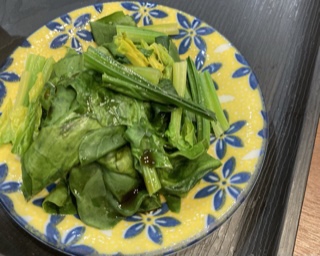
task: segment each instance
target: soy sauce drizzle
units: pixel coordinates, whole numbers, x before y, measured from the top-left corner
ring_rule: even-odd
[[[145,150],[140,159],[141,164],[145,165],[149,167],[154,167],[155,165],[155,161],[153,157],[152,151],[148,149],[149,150]]]

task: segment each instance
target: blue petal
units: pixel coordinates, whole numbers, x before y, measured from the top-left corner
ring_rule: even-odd
[[[215,194],[213,202],[214,206],[215,211],[216,210],[220,210],[223,206],[225,202],[226,198],[226,193],[224,189],[223,189],[221,190],[220,190]]]
[[[250,180],[251,174],[248,172],[241,172],[239,173],[238,173],[234,175],[230,178],[230,183],[235,184],[241,184],[246,182]]]
[[[163,240],[162,233],[159,227],[155,225],[150,225],[152,226],[148,226],[148,228],[147,232],[149,237],[153,242],[158,244],[162,244]]]
[[[72,246],[65,248],[65,251],[72,254],[73,255],[98,255],[97,251],[93,248],[85,245],[74,245],[76,246]]]
[[[213,80],[213,83],[216,90],[220,89],[219,88],[219,87],[216,81]]]
[[[56,187],[56,184],[54,183],[51,184],[46,187],[46,189],[49,193],[50,192]]]
[[[241,192],[241,189],[237,188],[239,187],[233,186],[229,186],[228,188],[227,186],[227,190],[232,197],[237,200],[237,199]]]
[[[207,186],[203,188],[196,193],[194,197],[195,199],[204,198],[209,196],[215,193],[219,187],[220,186],[214,185],[211,185]]]
[[[210,138],[210,144],[213,144],[217,139],[215,136],[211,135]]]
[[[0,107],[2,104],[2,102],[4,98],[6,95],[6,88],[3,82],[0,80]]]
[[[146,25],[144,26],[151,25],[153,24],[152,20],[149,15],[145,16],[143,18],[143,24]]]
[[[69,36],[68,34],[62,34],[60,35],[53,39],[53,40],[50,45],[50,48],[54,49],[59,48],[66,44],[67,40],[68,40]]]
[[[258,82],[256,76],[251,72],[249,76],[249,82],[250,86],[252,89],[256,89],[258,86]]]
[[[148,8],[153,8],[157,6],[157,4],[155,3],[151,3],[147,2],[143,4]]]
[[[8,172],[8,168],[7,164],[3,163],[1,163],[0,166],[0,183],[3,183],[7,176]]]
[[[165,12],[160,10],[153,10],[149,11],[149,13],[152,17],[157,18],[164,18],[168,16],[169,15]]]
[[[3,72],[1,73],[0,74],[0,79],[8,82],[15,82],[20,80],[19,76],[16,74],[12,72]]]
[[[91,32],[87,30],[80,30],[76,32],[77,36],[78,36],[82,39],[86,41],[93,41],[93,37]]]
[[[64,26],[61,24],[57,22],[53,21],[52,21],[48,23],[47,23],[46,27],[50,29],[52,31],[58,31],[60,32],[65,30]]]
[[[134,3],[128,2],[124,2],[126,3],[121,3],[121,6],[126,9],[130,11],[138,11],[140,8],[140,6]]]
[[[96,3],[98,4],[94,4],[94,7],[97,12],[101,13],[103,9],[103,4],[101,3]]]
[[[230,177],[234,171],[235,167],[236,164],[235,159],[236,158],[232,157],[228,159],[224,164],[222,170],[223,177],[226,179]]]
[[[35,206],[42,207],[43,201],[46,199],[44,198],[39,198],[32,201],[32,202]]]
[[[80,226],[73,229],[69,232],[68,233],[63,242],[65,245],[70,246],[76,244],[82,237],[86,230],[84,226]]]
[[[60,240],[60,234],[56,227],[53,223],[49,223],[46,228],[45,236],[46,236],[48,242],[54,245],[58,244]]]
[[[258,135],[264,139],[266,139],[268,136],[268,129],[266,128],[261,129],[258,133]],[[0,96],[1,98],[1,93]]]
[[[13,60],[13,58],[12,57],[8,57],[5,61],[3,65],[1,66],[0,71],[1,72],[5,70],[12,64]]]
[[[66,216],[58,215],[51,215],[50,218],[50,223],[54,225],[58,225],[65,217]]]
[[[168,205],[166,203],[162,203],[162,207],[154,211],[152,211],[152,215],[155,216],[159,216],[164,214],[168,212],[169,210]]]
[[[206,221],[206,225],[209,226],[213,223],[215,222],[215,217],[210,214],[208,214]]]
[[[197,70],[201,70],[206,60],[206,52],[204,51],[199,51],[199,52],[196,57],[195,63]]]
[[[65,14],[60,17],[60,18],[63,22],[67,24],[71,24],[72,20],[69,14]]]
[[[6,182],[0,185],[0,191],[6,193],[10,193],[17,192],[19,189],[21,184],[17,182]]]
[[[225,139],[224,139],[226,143],[234,147],[242,147],[244,146],[242,141],[239,137],[231,135],[227,135],[229,136],[225,137]]]
[[[0,193],[0,200],[9,212],[14,212],[14,207],[13,203],[9,197],[7,195]]]
[[[238,53],[236,53],[235,56],[238,62],[246,66],[248,66],[248,63],[242,55]]]
[[[218,139],[218,141],[217,141],[215,149],[216,149],[216,153],[219,159],[221,159],[225,156],[227,148],[226,150],[226,144],[224,140],[222,139]]]
[[[138,12],[133,14],[132,13],[132,17],[137,24],[140,20],[142,16],[141,13]]]
[[[208,35],[213,33],[215,30],[211,27],[203,27],[196,29],[196,34],[202,36]]]
[[[127,239],[134,237],[138,235],[144,230],[145,226],[146,225],[142,222],[135,224],[131,226],[126,230],[124,234],[124,238]]]
[[[77,28],[84,26],[90,21],[91,16],[88,12],[87,14],[84,14],[80,16],[76,19],[74,23],[74,27]]]
[[[230,128],[224,133],[228,135],[231,134],[236,133],[238,131],[245,125],[246,125],[246,121],[241,120],[239,121],[238,121],[230,125]]]
[[[74,49],[78,52],[80,52],[82,48],[81,44],[77,38],[73,37],[71,41],[71,45],[73,49]]]
[[[206,71],[206,70],[211,74],[215,73],[216,72],[221,68],[222,64],[223,63],[212,63],[210,64],[203,69],[202,71]]]
[[[201,25],[201,20],[197,18],[195,18],[192,22],[191,27],[194,31],[196,29]]]
[[[187,29],[191,28],[191,26],[189,20],[186,18],[188,17],[186,17],[180,13],[177,13],[177,18],[179,23],[183,28]]]
[[[130,216],[125,219],[126,221],[131,222],[141,222],[142,221],[142,217],[140,215],[136,214],[131,216]]]
[[[267,112],[262,110],[261,113],[262,116],[265,121],[269,120],[268,119]]]
[[[180,39],[186,36],[188,33],[187,31],[183,29],[179,29],[179,34],[175,35],[172,35],[171,38],[174,39]]]
[[[182,223],[178,220],[172,217],[160,217],[155,220],[155,223],[161,226],[166,227],[174,227],[181,224]]]
[[[206,44],[204,40],[199,36],[194,36],[194,42],[197,47],[200,51],[206,51]]]
[[[24,40],[21,45],[21,47],[28,48],[32,47],[31,46],[30,42],[28,40]]]
[[[191,37],[187,36],[188,37],[185,37],[182,41],[179,46],[179,54],[183,54],[187,52],[190,47],[191,43]]]
[[[251,72],[250,68],[246,67],[242,67],[238,69],[232,74],[233,79],[234,78],[238,78],[246,75],[250,73]]]
[[[214,172],[210,172],[204,176],[203,179],[204,180],[207,182],[211,183],[215,183],[220,181],[220,177]]]

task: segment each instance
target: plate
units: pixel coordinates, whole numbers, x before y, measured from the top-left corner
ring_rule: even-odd
[[[181,212],[177,214],[169,211],[167,205],[163,201],[162,208],[152,212],[134,215],[122,221],[110,230],[100,230],[87,226],[74,216],[60,216],[46,214],[41,207],[44,196],[53,188],[49,187],[27,203],[20,190],[22,180],[20,160],[11,153],[11,146],[7,145],[0,147],[0,200],[3,206],[20,226],[35,237],[46,244],[64,252],[77,255],[98,254],[104,255],[125,254],[168,254],[190,246],[215,230],[235,211],[244,200],[254,185],[259,174],[266,151],[267,141],[267,116],[263,100],[256,76],[245,59],[226,38],[213,28],[199,19],[181,11],[152,3],[138,2],[110,2],[112,3],[97,4],[78,9],[63,15],[50,22],[32,34],[8,59],[0,71],[0,111],[8,100],[16,97],[19,81],[27,54],[33,53],[48,57],[53,56],[56,60],[63,57],[68,47],[81,51],[94,44],[90,30],[89,22],[119,10],[133,16],[138,25],[144,25],[177,22],[179,27],[179,34],[173,37],[182,59],[189,56],[193,58],[199,71],[209,70],[213,79],[222,105],[231,125],[224,135],[218,138],[212,137],[209,153],[222,161],[222,166],[204,177],[188,194],[182,201]]]

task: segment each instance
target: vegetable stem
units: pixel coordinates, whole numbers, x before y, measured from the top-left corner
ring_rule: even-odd
[[[155,193],[161,189],[161,184],[159,179],[155,168],[144,165],[141,166],[142,174],[147,190],[150,196]]]
[[[215,136],[219,137],[220,136],[230,127],[227,119],[226,118],[221,105],[212,80],[210,73],[206,71],[200,75],[201,79],[201,87],[204,92],[204,93],[208,96],[204,98],[205,102],[205,106],[216,114],[217,120],[215,120],[211,121],[211,125],[214,131],[215,135]]]
[[[172,104],[186,109],[211,120],[215,120],[215,114],[201,106],[200,105],[171,93],[169,93],[161,88],[152,84],[132,70],[117,62],[108,56],[91,47],[90,46],[84,56],[85,63],[89,69],[90,68],[101,73],[106,73],[108,79],[113,80],[114,84],[112,85],[107,84],[106,86],[110,86],[113,90],[121,92],[132,97],[127,91],[130,90],[134,90],[141,95],[138,99],[152,100],[153,101],[166,104]]]

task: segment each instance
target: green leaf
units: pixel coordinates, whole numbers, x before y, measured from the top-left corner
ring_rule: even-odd
[[[108,126],[110,127],[105,127],[88,132],[83,138],[79,147],[79,157],[81,165],[84,165],[93,162],[97,160],[108,153],[119,148],[123,146],[128,142],[123,138],[126,127],[124,126]]]
[[[209,172],[217,168],[221,165],[221,162],[208,154],[204,153],[199,157],[193,160],[189,160],[183,157],[177,157],[170,159],[173,166],[173,170],[166,172],[159,172],[159,178],[161,182],[163,190],[167,193],[173,195],[180,196],[178,197],[184,196],[194,187],[201,178]]]

